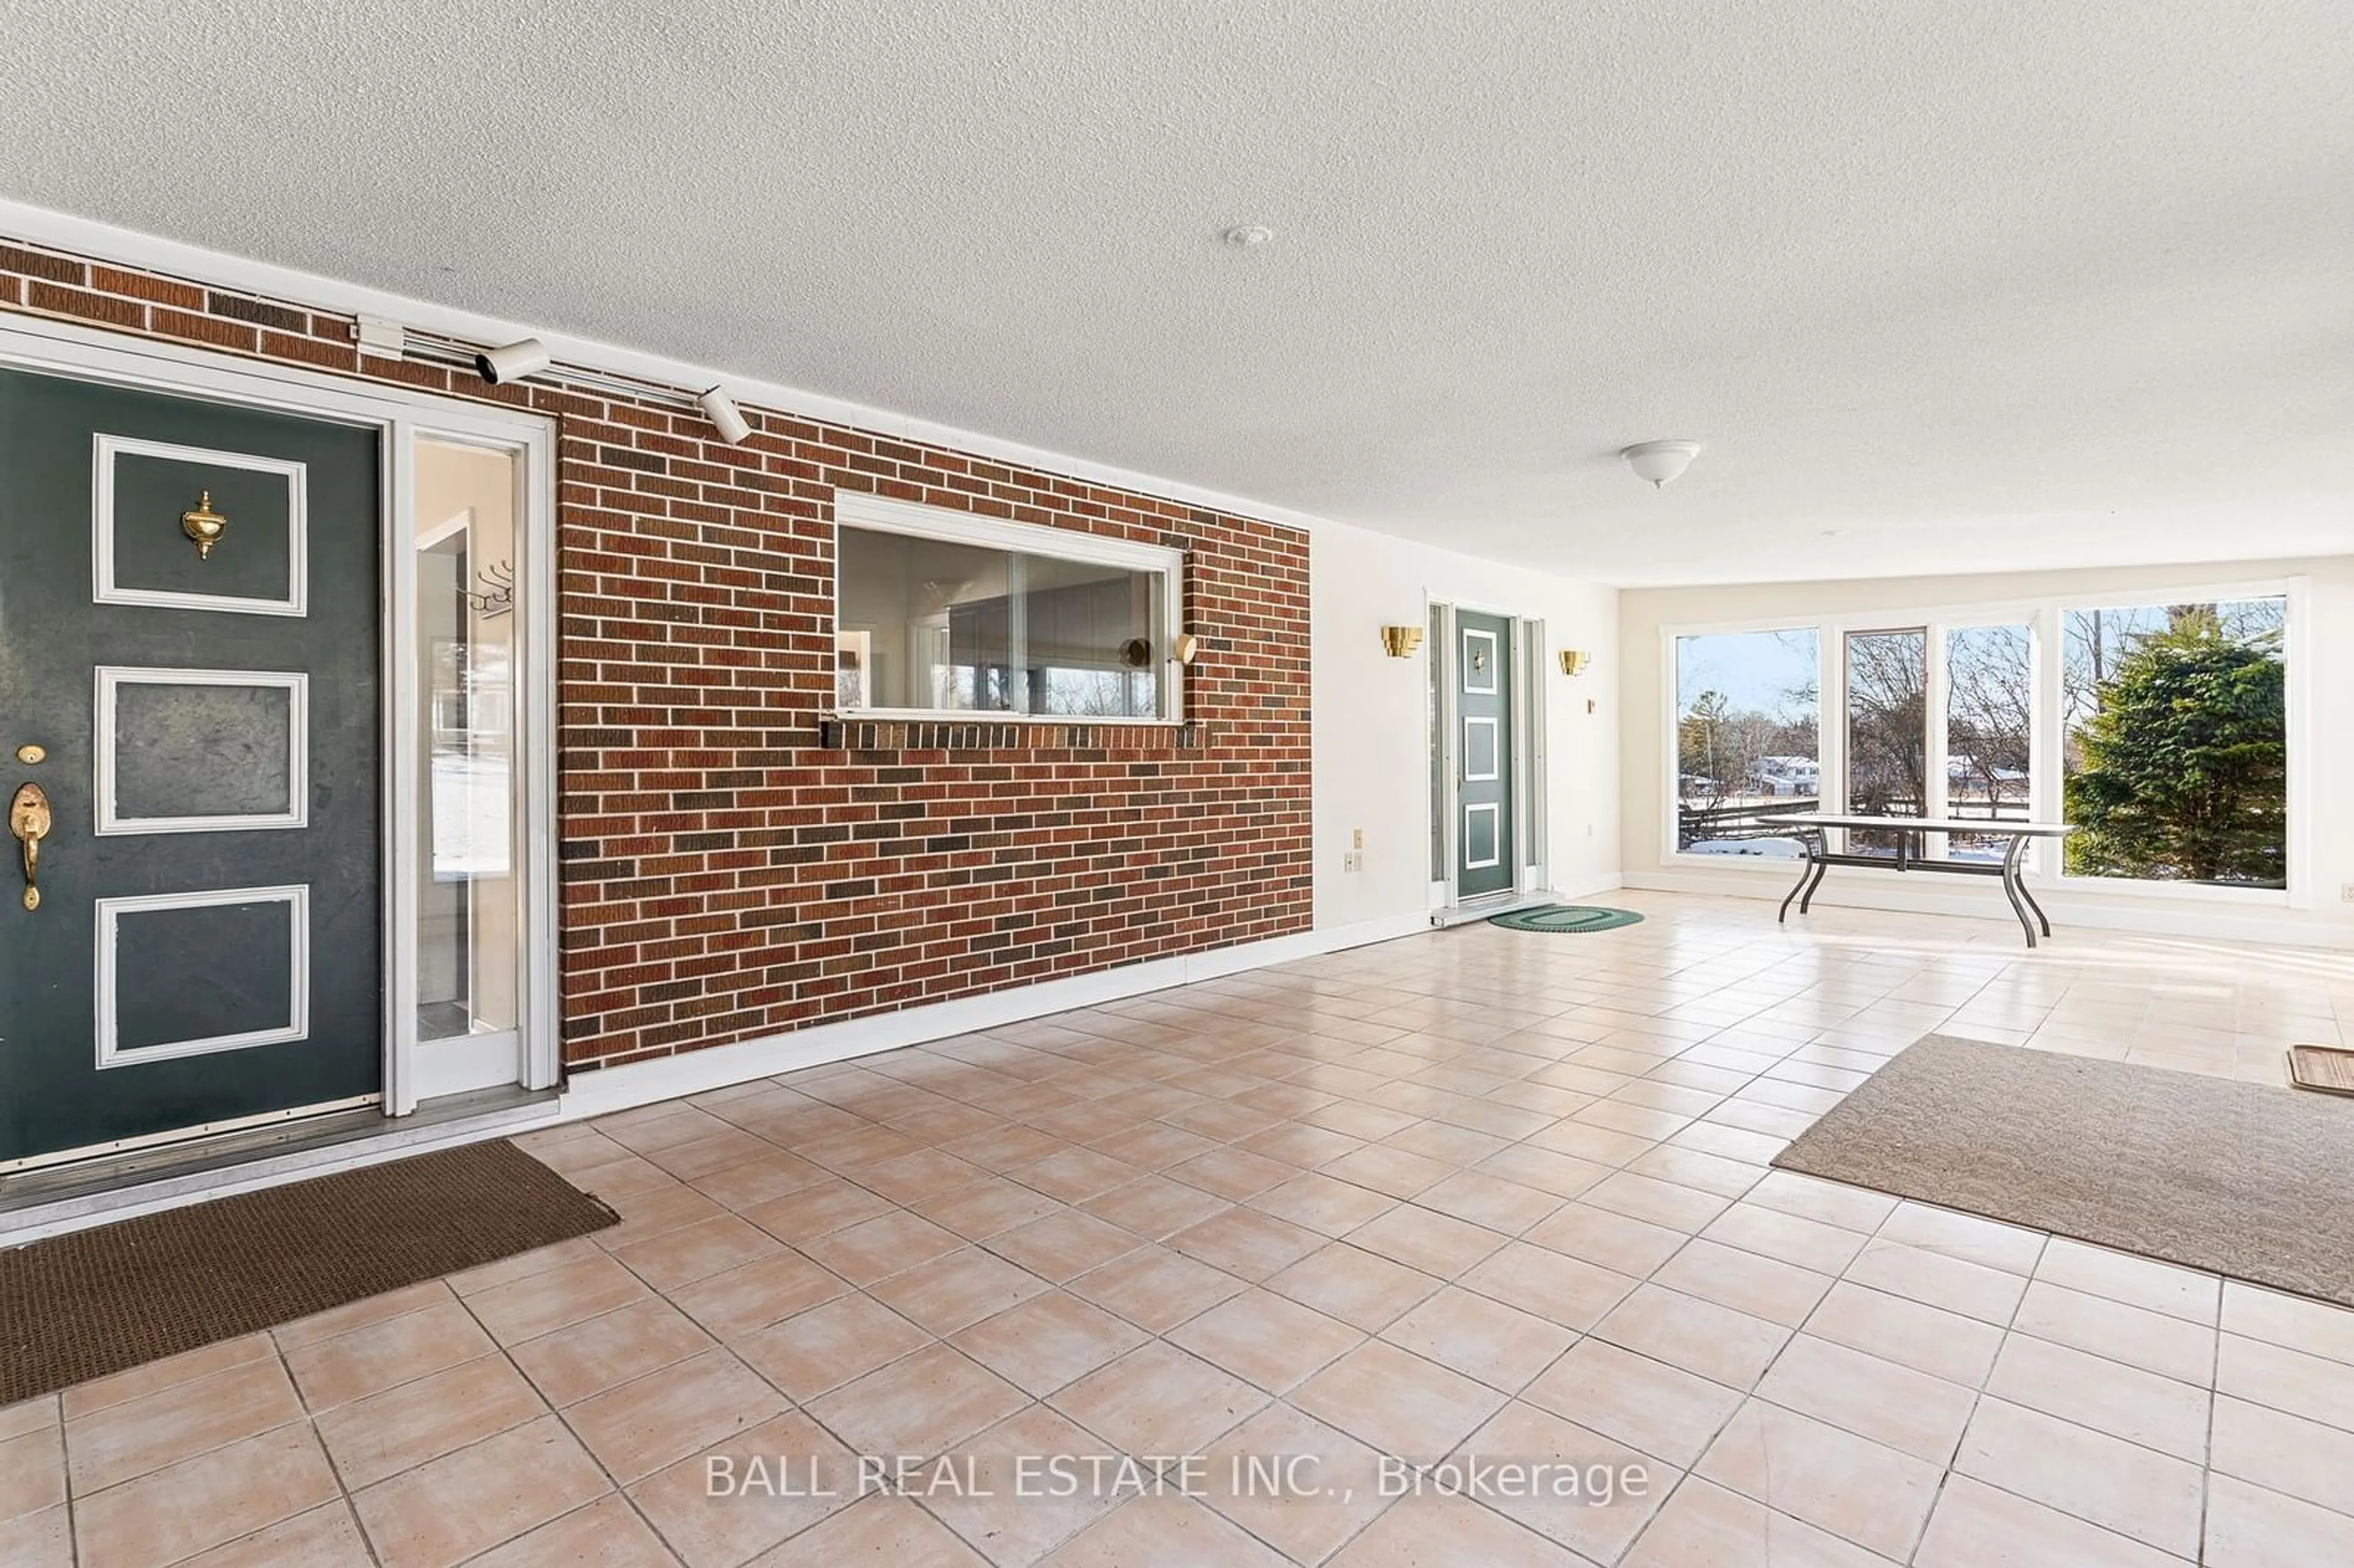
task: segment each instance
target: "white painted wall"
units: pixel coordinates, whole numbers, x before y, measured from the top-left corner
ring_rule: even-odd
[[[1665,667],[1662,629],[1758,620],[1888,613],[1891,625],[1936,611],[2010,601],[2148,591],[2147,602],[2167,603],[2170,590],[2303,578],[2306,587],[2302,625],[2292,625],[2291,705],[2305,716],[2293,741],[2292,768],[2302,768],[2303,875],[2296,899],[2236,890],[2091,890],[2080,882],[2037,891],[2055,921],[2252,939],[2354,947],[2354,903],[2340,902],[2340,885],[2354,884],[2354,556],[2199,565],[1638,590],[1621,596],[1620,653],[1625,706],[1622,855],[1628,884],[1780,898],[1791,879],[1787,868],[1696,868],[1666,856],[1668,799],[1664,760],[1670,673]],[[1951,877],[1905,877],[1868,870],[1831,869],[1822,902],[2008,916],[1993,888]]]
[[[1378,637],[1384,624],[1426,625],[1428,604],[1438,600],[1545,620],[1550,650],[1591,651],[1594,666],[1573,680],[1550,664],[1540,675],[1547,695],[1549,871],[1553,887],[1572,895],[1616,886],[1620,862],[1617,591],[1330,523],[1317,525],[1310,546],[1316,924],[1320,928],[1425,917],[1429,903],[1428,717],[1429,644],[1409,658],[1387,657]],[[1365,832],[1364,868],[1352,874],[1342,869],[1353,829]]]

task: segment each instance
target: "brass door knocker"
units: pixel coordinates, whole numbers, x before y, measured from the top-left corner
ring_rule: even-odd
[[[208,560],[216,544],[227,532],[228,519],[211,509],[209,489],[201,492],[198,508],[182,513],[180,520],[184,534],[196,545],[201,560]]]

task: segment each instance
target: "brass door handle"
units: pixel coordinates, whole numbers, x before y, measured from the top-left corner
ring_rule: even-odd
[[[37,784],[26,783],[16,791],[9,809],[9,829],[22,845],[22,862],[26,885],[22,896],[22,906],[28,911],[37,909],[41,900],[37,884],[38,852],[41,842],[50,832],[54,815],[45,792]]]

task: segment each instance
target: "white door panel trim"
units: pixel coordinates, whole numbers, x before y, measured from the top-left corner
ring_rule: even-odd
[[[307,614],[307,467],[304,463],[239,452],[194,448],[100,432],[94,439],[92,505],[93,599],[98,603],[302,618]],[[145,456],[205,466],[237,468],[281,475],[288,486],[288,596],[277,599],[121,587],[116,581],[114,496],[116,460],[122,455]]]
[[[309,813],[308,763],[308,673],[301,672],[267,672],[100,665],[96,667],[93,727],[93,832],[99,836],[298,829],[307,827]],[[121,815],[117,797],[117,694],[122,685],[183,685],[286,690],[289,694],[287,737],[289,801],[281,812],[136,818]]]
[[[94,990],[96,1065],[101,1070],[308,1039],[310,1029],[310,891],[307,884],[201,891],[95,899]],[[217,907],[274,902],[290,906],[290,976],[287,1023],[270,1028],[170,1042],[127,1049],[121,1046],[118,1009],[121,960],[119,947],[120,916],[126,914],[177,909]]]

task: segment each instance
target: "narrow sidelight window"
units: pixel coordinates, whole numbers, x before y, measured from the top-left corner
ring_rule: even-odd
[[[522,912],[517,814],[516,545],[520,456],[510,450],[419,439],[416,448],[418,691],[423,709],[417,790],[421,845],[418,890],[417,1024],[420,1042],[501,1033],[518,1027]]]

